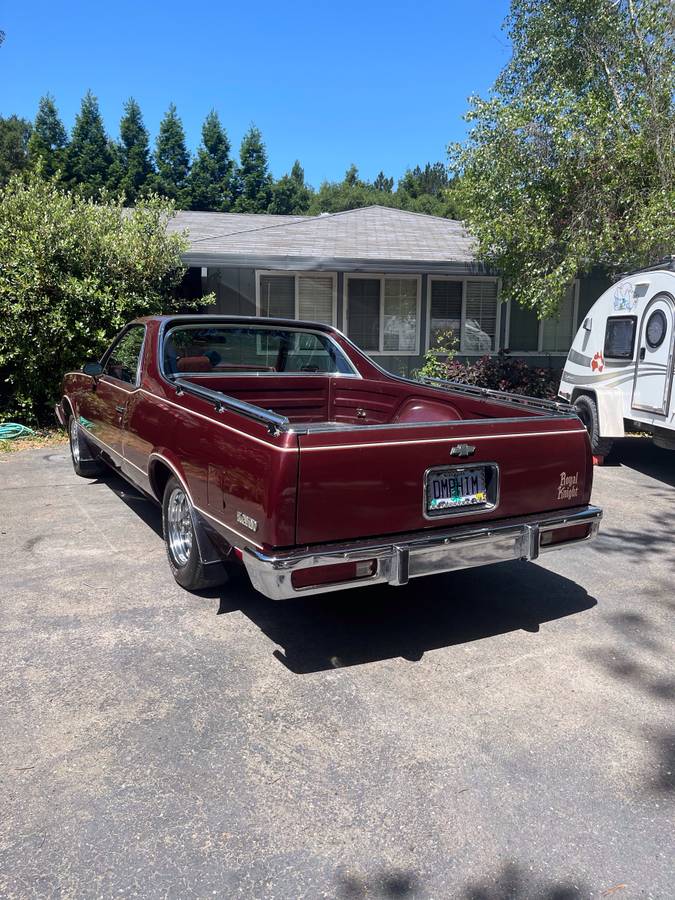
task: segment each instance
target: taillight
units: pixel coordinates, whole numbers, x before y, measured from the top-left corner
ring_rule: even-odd
[[[374,575],[377,569],[377,563],[375,559],[343,563],[299,569],[291,573],[291,581],[293,588],[300,589],[335,584],[368,578]]]
[[[572,541],[584,540],[590,534],[591,525],[584,523],[580,524],[558,528],[543,532],[540,538],[540,544],[542,547],[560,544]]]

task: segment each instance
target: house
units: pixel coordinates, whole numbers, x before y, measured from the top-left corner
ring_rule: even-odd
[[[184,284],[185,296],[196,297],[213,292],[216,306],[210,309],[224,314],[255,315],[305,319],[336,325],[386,369],[407,375],[420,366],[424,354],[440,332],[453,330],[459,343],[459,356],[466,358],[496,353],[503,347],[535,364],[561,368],[580,321],[607,284],[600,279],[577,281],[569,288],[558,318],[539,322],[533,313],[501,299],[499,275],[487,270],[476,261],[473,241],[460,222],[381,206],[309,217],[179,211],[171,222],[170,230],[187,230],[190,246],[183,259],[189,268]]]

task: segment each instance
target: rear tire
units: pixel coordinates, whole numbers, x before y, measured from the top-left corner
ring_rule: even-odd
[[[90,446],[82,435],[81,428],[76,417],[72,414],[68,420],[68,430],[72,464],[76,474],[82,477],[95,478],[102,474],[104,470],[104,464],[97,460],[92,458]]]
[[[182,484],[177,478],[172,476],[168,480],[164,490],[162,506],[162,521],[166,552],[170,568],[174,578],[179,585],[189,591],[196,591],[222,584],[227,578],[224,567],[216,564],[206,566],[201,562],[194,521],[194,512],[189,498]]]
[[[609,438],[602,438],[600,434],[599,417],[597,405],[595,401],[592,397],[585,395],[580,395],[576,399],[574,404],[578,415],[588,432],[592,451],[595,456],[607,456],[611,451],[614,441]]]

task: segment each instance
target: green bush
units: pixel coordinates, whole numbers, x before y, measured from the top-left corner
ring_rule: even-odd
[[[454,359],[457,348],[457,340],[450,331],[439,335],[433,349],[425,353],[425,364],[414,374],[418,377],[438,378],[476,386],[488,389],[520,394],[537,398],[556,399],[561,373],[546,368],[530,366],[522,359],[511,357],[507,351],[501,351],[494,356],[484,356],[474,361],[464,362]]]
[[[97,358],[124,324],[136,316],[167,312],[204,302],[178,300],[176,291],[185,271],[180,257],[187,245],[184,235],[168,234],[165,226],[173,208],[155,196],[126,211],[119,202],[104,195],[97,201],[88,200],[34,174],[23,178],[16,175],[0,192],[0,416],[32,423],[51,422],[62,373],[79,367],[88,359]]]

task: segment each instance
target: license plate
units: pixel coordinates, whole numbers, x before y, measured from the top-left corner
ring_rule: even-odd
[[[428,514],[438,514],[443,511],[464,510],[476,507],[482,507],[488,505],[488,492],[486,472],[486,467],[468,468],[461,467],[455,468],[450,468],[432,470],[427,473],[426,488],[426,510]]]

